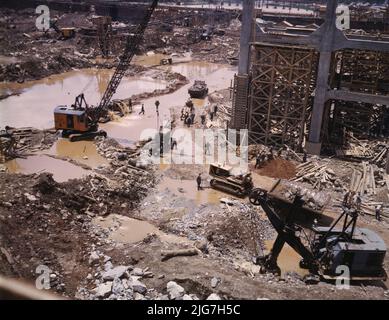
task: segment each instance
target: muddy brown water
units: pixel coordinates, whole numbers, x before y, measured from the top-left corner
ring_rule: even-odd
[[[153,225],[146,221],[136,219],[116,214],[112,214],[106,217],[96,217],[92,222],[96,225],[104,229],[109,231],[109,238],[117,242],[131,244],[139,242],[146,238],[148,235],[153,234],[157,235],[162,241],[172,243],[179,243],[192,244],[192,241],[185,238],[170,234],[166,234]]]
[[[209,187],[205,188],[201,190],[197,190],[197,184],[195,180],[185,180],[175,179],[164,177],[160,184],[159,183],[157,187],[160,192],[167,190],[178,196],[181,196],[190,199],[194,200],[197,205],[206,204],[220,204],[220,198],[233,198],[233,196],[227,195],[223,193]]]
[[[91,141],[85,141],[71,142],[66,139],[58,139],[50,149],[44,153],[52,155],[63,158],[69,158],[76,161],[86,165],[92,168],[95,168],[101,165],[107,165],[108,161],[97,152],[96,145]]]
[[[63,182],[67,181],[71,179],[79,178],[88,174],[90,172],[82,168],[67,161],[57,159],[44,155],[34,155],[29,157],[25,159],[15,159],[7,162],[5,165],[8,171],[12,173],[18,173],[31,174],[43,172],[48,172],[53,174],[53,178],[58,182]]]
[[[38,81],[27,82],[23,84],[7,83],[0,84],[0,91],[21,91],[20,96],[13,96],[0,101],[0,127],[7,125],[18,127],[29,126],[40,128],[47,128],[53,126],[53,104],[72,104],[75,96],[84,90],[89,103],[94,103],[98,102],[105,89],[113,70],[86,69],[52,76]],[[170,117],[169,107],[183,106],[188,97],[188,89],[196,79],[206,79],[210,92],[228,87],[236,69],[227,65],[221,65],[203,62],[186,62],[172,65],[159,67],[175,72],[180,72],[190,80],[189,84],[170,94],[154,98],[144,100],[146,116],[138,116],[140,106],[136,107],[134,113],[120,119],[101,126],[112,137],[117,139],[124,144],[127,143],[132,144],[139,139],[143,128],[156,128]],[[7,165],[10,172],[28,173],[35,173],[45,170],[54,174],[55,180],[64,181],[68,180],[67,169],[72,172],[70,178],[79,178],[85,173],[82,169],[67,162],[40,155],[12,161]],[[55,156],[69,158],[87,165],[93,168],[108,162],[98,154],[94,144],[86,141],[71,143],[60,138],[47,153]],[[137,93],[148,92],[166,87],[166,82],[149,78],[128,77],[123,79],[114,98],[125,98]],[[157,55],[140,58],[140,63],[151,64],[162,57]],[[200,204],[207,199],[214,202],[212,193],[205,192],[199,199]],[[208,99],[194,99],[195,108],[202,108]],[[154,103],[157,98],[161,103],[159,110],[159,118],[156,114]]]
[[[170,119],[170,109],[182,107],[189,98],[188,89],[196,79],[205,80],[208,86],[210,93],[214,91],[228,88],[237,68],[227,65],[223,65],[205,62],[193,61],[192,62],[182,63],[174,65],[160,67],[174,72],[178,72],[185,76],[189,79],[190,83],[184,86],[172,93],[157,97],[146,99],[142,102],[145,108],[145,115],[139,115],[140,105],[135,107],[133,113],[117,121],[104,124],[101,127],[107,132],[109,136],[117,139],[126,140],[130,142],[139,141],[141,133],[144,129],[158,129],[160,125],[168,123]],[[201,108],[205,106],[209,99],[192,99],[196,108]],[[156,99],[160,102],[157,116],[155,104]]]
[[[27,82],[22,84],[14,83],[0,83],[0,95],[21,92],[21,94],[9,97],[0,101],[0,128],[6,125],[17,127],[27,127],[29,126],[41,129],[53,127],[53,111],[56,106],[61,105],[69,105],[73,103],[76,96],[84,91],[84,93],[88,104],[97,104],[104,93],[111,76],[114,70],[96,69],[92,68],[68,72],[61,74],[51,76],[40,80]],[[146,77],[125,77],[122,81],[117,90],[114,98],[127,98],[134,94],[138,94],[166,88],[166,81],[153,79],[145,76]]]
[[[299,268],[299,263],[302,258],[287,244],[285,244],[278,258],[277,263],[281,270],[281,276],[284,278],[287,272],[294,272],[302,276],[308,275],[309,271],[305,269]],[[265,241],[265,246],[267,251],[269,252],[273,246],[274,240]]]

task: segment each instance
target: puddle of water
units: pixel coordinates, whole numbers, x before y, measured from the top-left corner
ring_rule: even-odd
[[[7,98],[0,101],[0,127],[7,125],[18,127],[31,126],[38,128],[48,128],[53,126],[53,109],[60,104],[70,104],[74,102],[74,97],[81,92],[85,93],[88,104],[96,104],[104,92],[113,70],[85,69],[52,76],[38,81],[34,81],[22,84],[12,83],[0,83],[0,92],[11,91],[22,91],[22,95]],[[158,129],[161,124],[169,122],[170,116],[170,108],[183,106],[189,97],[188,89],[196,79],[206,79],[210,92],[228,87],[236,69],[228,65],[222,65],[204,62],[193,62],[160,67],[171,71],[180,72],[189,79],[190,83],[170,94],[158,97],[150,98],[143,101],[146,113],[145,115],[139,115],[140,106],[135,107],[133,113],[116,121],[101,125],[102,129],[106,130],[109,136],[117,139],[126,144],[132,144],[139,139],[144,128]],[[125,98],[137,93],[148,92],[166,87],[166,81],[153,79],[144,77],[140,78],[124,78],[116,93],[114,98]],[[193,99],[196,108],[201,108],[207,103],[207,99]],[[159,116],[157,116],[154,103],[157,99],[160,101]]]
[[[135,56],[133,62],[135,63],[134,64],[146,66],[153,66],[160,65],[160,63],[161,59],[165,59],[170,57],[169,55],[148,53],[150,54],[148,54],[139,56]]]
[[[304,276],[309,274],[308,270],[300,268],[299,263],[302,258],[287,244],[285,244],[278,258],[277,263],[281,270],[281,277],[285,277],[287,272],[295,272],[301,276]],[[273,246],[274,240],[266,240],[265,243],[266,250],[269,252]]]
[[[113,70],[95,69],[91,69],[73,71],[49,77],[41,80],[28,82],[23,84],[11,83],[0,83],[0,94],[8,94],[14,92],[23,92],[18,96],[12,96],[6,99],[0,100],[0,127],[7,125],[18,127],[32,126],[38,128],[49,128],[53,126],[53,111],[55,107],[62,104],[69,105],[73,103],[76,96],[82,92],[84,92],[88,104],[97,104],[104,93],[113,72]],[[114,98],[127,98],[134,94],[138,94],[166,88],[166,81],[153,79],[149,77],[124,77],[117,90]]]
[[[153,225],[146,221],[139,220],[115,214],[112,214],[107,217],[97,217],[93,219],[93,223],[105,229],[111,230],[109,238],[113,240],[122,243],[126,243],[130,244],[139,242],[146,238],[150,234],[156,234],[163,241],[171,243],[191,243],[187,239],[179,236],[165,234]]]
[[[67,181],[71,179],[80,178],[88,174],[88,171],[69,162],[53,158],[43,155],[37,155],[35,156],[31,156],[24,159],[16,159],[9,161],[5,164],[9,172],[13,173],[34,174],[32,173],[48,172],[53,174],[53,178],[58,182],[63,182]]]
[[[167,189],[174,194],[185,198],[194,200],[197,205],[206,204],[220,204],[220,198],[226,197],[233,198],[233,196],[225,194],[217,190],[210,188],[203,188],[203,190],[197,191],[197,184],[195,180],[185,180],[173,179],[165,176],[157,187],[161,193]]]
[[[138,65],[142,65],[147,67],[154,66],[159,66],[162,59],[165,59],[172,58],[172,60],[173,64],[185,62],[187,62],[191,60],[191,55],[190,53],[180,54],[175,54],[169,55],[150,52],[145,55],[137,56],[134,57],[133,63]]]
[[[101,165],[105,165],[109,162],[97,152],[96,145],[91,141],[85,141],[71,142],[66,139],[58,139],[47,153],[53,155],[60,157],[70,158],[76,161],[87,165],[90,167],[95,168]]]
[[[109,136],[118,139],[126,139],[129,141],[138,141],[141,133],[144,129],[159,129],[159,126],[170,119],[170,108],[182,108],[189,97],[188,90],[195,79],[205,79],[209,89],[209,92],[224,89],[230,86],[230,82],[236,72],[235,68],[228,65],[222,65],[211,63],[195,61],[165,67],[169,70],[181,73],[189,79],[191,82],[173,93],[157,97],[150,98],[143,101],[145,109],[145,115],[139,115],[140,105],[135,107],[133,113],[123,118],[118,121],[106,123],[101,126],[107,132]],[[196,107],[201,108],[207,103],[208,99],[194,99],[193,101]],[[159,112],[159,116],[157,116],[155,105],[156,100],[160,101]]]

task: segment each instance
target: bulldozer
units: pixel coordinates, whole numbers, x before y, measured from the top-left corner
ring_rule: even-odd
[[[244,197],[249,194],[253,187],[253,181],[252,183],[251,173],[239,171],[239,169],[228,166],[214,163],[216,164],[210,164],[209,173],[213,178],[210,182],[211,187],[231,194],[240,197]]]

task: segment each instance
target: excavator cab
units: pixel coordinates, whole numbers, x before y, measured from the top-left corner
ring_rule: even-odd
[[[106,137],[106,132],[102,130],[98,131],[98,126],[99,114],[97,108],[89,108],[88,104],[87,104],[83,94],[81,94],[75,98],[75,103],[70,106],[62,105],[55,107],[54,114],[55,130],[62,130],[62,136],[70,139],[71,142],[88,139],[92,139],[97,136],[102,136]]]
[[[85,110],[76,110],[72,108],[67,106],[62,105],[55,108],[54,112],[55,128],[58,130],[71,130],[83,132],[88,131],[91,129],[86,118],[86,114]]]
[[[76,32],[74,27],[67,27],[63,28],[60,28],[61,35],[63,39],[69,39],[74,37]]]

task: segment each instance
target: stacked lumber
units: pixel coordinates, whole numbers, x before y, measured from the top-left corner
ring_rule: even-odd
[[[353,173],[351,179],[349,190],[356,193],[372,195],[376,195],[376,186],[374,172],[374,167],[366,162],[362,162],[362,170],[353,169]]]
[[[384,167],[386,163],[387,155],[389,151],[389,147],[386,145],[379,145],[378,144],[377,149],[381,147],[381,150],[377,152],[375,157],[371,160],[371,162],[376,164],[381,167]]]
[[[379,168],[375,165],[373,165],[366,162],[362,162],[360,167],[353,168],[353,172],[351,178],[349,189],[350,191],[354,191],[356,193],[371,195],[377,195],[377,188],[382,187],[386,184],[389,191],[389,179],[387,175],[382,171],[384,170]]]
[[[313,185],[314,189],[322,190],[324,188],[343,188],[341,181],[337,177],[334,171],[326,166],[328,164],[319,164],[313,161],[309,161],[301,164],[296,167],[298,171],[292,181],[301,182],[307,182]]]
[[[363,140],[359,140],[351,135],[349,135],[347,147],[343,148],[336,149],[336,154],[338,157],[345,158],[360,160],[365,160],[375,164],[382,168],[385,166],[387,153],[389,152],[389,145],[387,142]]]

